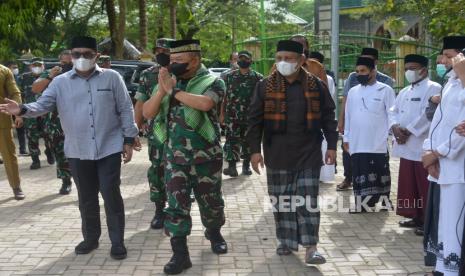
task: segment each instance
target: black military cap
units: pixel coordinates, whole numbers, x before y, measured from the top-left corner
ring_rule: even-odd
[[[429,66],[428,65],[428,58],[425,57],[425,56],[414,54],[409,54],[404,57],[404,63],[415,62],[413,63],[418,63],[425,67]]]

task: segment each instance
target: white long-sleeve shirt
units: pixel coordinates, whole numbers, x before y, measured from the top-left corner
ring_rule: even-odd
[[[456,78],[455,74],[452,74],[444,88],[441,103],[434,115],[431,125],[428,137],[424,142],[423,147],[424,150],[435,150],[443,156],[440,160],[440,174],[437,180],[437,184],[454,184],[465,183],[465,137],[460,136],[455,132],[455,128],[461,121],[465,120],[465,90],[462,85],[460,79]]]
[[[358,85],[350,89],[346,102],[345,119],[345,126],[343,140],[349,144],[349,150],[350,154],[359,153],[386,153],[388,149],[387,142],[389,131],[389,110],[394,105],[395,99],[395,94],[392,88],[387,85],[380,82],[377,82],[372,85],[364,86]]]
[[[399,157],[413,161],[421,161],[421,157],[423,152],[423,141],[427,138],[430,125],[430,122],[427,118],[425,112],[428,105],[429,98],[440,93],[441,85],[426,78],[417,84],[408,86],[400,91],[395,101],[395,105],[390,109],[391,117],[390,127],[397,124],[407,129],[412,133],[405,144],[399,145],[394,138],[394,145],[392,151],[393,156]]]

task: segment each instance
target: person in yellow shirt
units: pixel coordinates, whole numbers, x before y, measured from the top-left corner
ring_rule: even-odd
[[[8,180],[10,185],[13,190],[15,200],[21,200],[25,198],[25,196],[20,186],[20,181],[17,157],[16,156],[16,150],[13,138],[12,127],[13,126],[12,116],[0,113],[0,155],[2,156]],[[17,86],[12,72],[6,67],[0,64],[0,104],[4,103],[6,98],[13,100],[20,103],[21,101],[21,96],[20,91]],[[14,125],[17,129],[23,125],[23,119],[20,117],[16,117]]]

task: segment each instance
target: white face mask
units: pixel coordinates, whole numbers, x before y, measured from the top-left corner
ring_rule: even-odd
[[[281,62],[276,63],[276,67],[279,73],[284,76],[289,76],[293,74],[298,70],[297,66],[298,64],[297,62],[291,63],[283,61],[279,61]]]
[[[44,71],[42,67],[32,67],[31,71],[32,71],[33,74],[38,75],[42,73]]]
[[[18,75],[19,73],[19,69],[17,68],[13,69],[12,71],[14,75]]]
[[[95,67],[95,60],[93,59],[86,59],[82,57],[78,58],[80,59],[73,59],[73,63],[75,68],[80,71],[88,71]]]
[[[407,80],[410,83],[414,83],[421,79],[420,73],[420,70],[408,70],[405,72],[405,76]]]

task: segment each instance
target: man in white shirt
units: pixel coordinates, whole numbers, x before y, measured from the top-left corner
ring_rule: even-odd
[[[465,204],[465,139],[455,132],[457,126],[465,117],[465,71],[464,67],[465,57],[460,52],[465,46],[465,36],[451,36],[444,38],[443,55],[443,63],[453,69],[449,74],[449,79],[443,90],[440,104],[433,117],[428,137],[425,141],[423,147],[425,151],[422,158],[424,166],[428,169],[430,180],[436,181],[440,188],[439,222],[436,270],[446,275],[459,275],[459,267],[461,262],[461,247],[464,224],[463,212]]]
[[[356,205],[356,210],[352,210],[351,213],[357,213],[370,211],[378,201],[390,209],[390,202],[389,197],[391,185],[387,140],[389,131],[389,110],[394,105],[395,95],[394,90],[387,85],[377,81],[374,60],[366,57],[358,57],[356,71],[359,84],[350,89],[347,99],[345,112],[344,149],[350,153],[353,175],[353,187]]]
[[[427,137],[430,125],[425,113],[428,103],[428,99],[441,92],[441,85],[428,79],[428,58],[420,55],[411,54],[405,56],[404,60],[405,74],[406,79],[410,84],[399,92],[394,105],[391,109],[391,120],[390,124],[394,137],[394,144],[392,152],[393,156],[400,157],[398,184],[397,205],[397,209],[396,214],[409,219],[398,222],[401,227],[412,228],[417,228],[415,232],[418,236],[423,234],[424,210],[426,203],[429,183],[427,179],[428,173],[421,162],[422,150],[423,142]]]

